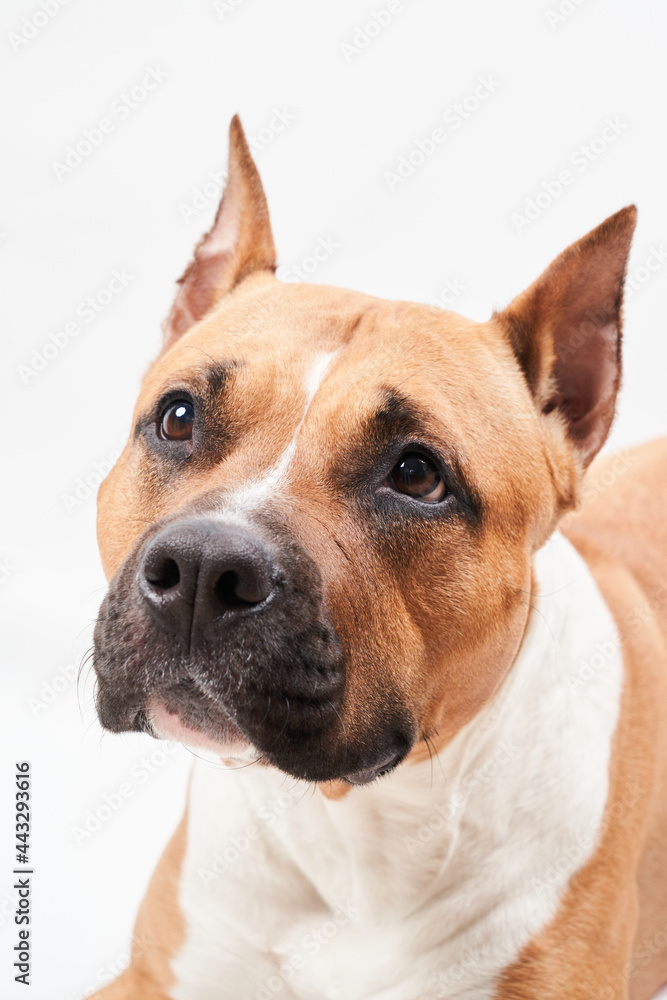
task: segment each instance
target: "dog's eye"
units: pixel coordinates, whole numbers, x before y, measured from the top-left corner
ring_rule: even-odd
[[[194,408],[191,402],[180,400],[172,403],[165,409],[160,419],[159,426],[160,435],[163,439],[179,441],[191,439],[194,421]]]
[[[390,484],[399,491],[425,503],[437,503],[444,499],[448,492],[445,483],[435,465],[428,457],[416,452],[411,452],[404,455],[399,461],[390,474]]]

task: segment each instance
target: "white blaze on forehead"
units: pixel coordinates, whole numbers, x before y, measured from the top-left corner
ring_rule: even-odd
[[[282,484],[296,450],[298,439],[314,398],[323,382],[334,358],[340,352],[336,350],[331,352],[319,352],[308,370],[304,379],[305,401],[303,412],[290,442],[274,465],[261,476],[238,488],[226,499],[221,513],[225,521],[233,521],[245,523],[244,515],[252,511],[274,493]]]

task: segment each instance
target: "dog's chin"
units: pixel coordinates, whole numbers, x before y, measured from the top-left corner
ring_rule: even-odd
[[[149,700],[143,713],[146,731],[156,738],[180,743],[197,753],[230,763],[253,760],[260,756],[251,743],[231,720],[226,721],[216,732],[214,736],[185,722],[177,711],[171,711],[158,699],[154,697]]]
[[[278,760],[271,760],[261,753],[230,719],[216,725],[214,735],[186,722],[178,710],[171,710],[158,697],[151,697],[137,719],[135,725],[155,738],[180,743],[198,755],[214,762],[235,766],[256,762],[261,759],[290,775],[308,781],[317,780],[322,781],[341,780],[351,785],[364,785],[369,784],[391,771],[403,755],[392,753],[384,756],[372,766],[355,772],[309,775]]]

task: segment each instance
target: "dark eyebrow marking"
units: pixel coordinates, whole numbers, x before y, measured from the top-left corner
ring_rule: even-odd
[[[154,421],[156,412],[170,400],[178,398],[179,392],[188,393],[198,400],[204,413],[213,412],[229,386],[235,371],[242,366],[241,362],[234,360],[214,361],[205,368],[185,374],[180,377],[176,376],[164,385],[159,397],[139,416],[135,429],[135,437],[142,432],[143,428]]]
[[[218,398],[228,387],[235,371],[243,365],[234,359],[226,361],[215,361],[203,370],[181,381],[190,385],[190,390],[201,398],[204,403],[215,402]],[[185,386],[181,383],[177,388]]]
[[[379,461],[390,445],[402,441],[407,448],[413,441],[418,451],[420,446],[435,453],[444,465],[450,487],[455,491],[461,504],[469,515],[477,522],[481,517],[482,511],[481,498],[465,467],[469,464],[459,448],[455,449],[451,444],[443,440],[442,430],[436,426],[432,415],[413,399],[391,387],[385,387],[380,390],[380,399],[375,409],[367,418],[364,429],[364,439],[371,445],[374,461]]]
[[[412,434],[425,435],[428,427],[431,422],[426,414],[415,402],[395,389],[385,388],[381,391],[381,399],[376,408],[370,415],[368,422],[369,429],[374,429],[382,439],[388,435],[397,436],[408,436]]]

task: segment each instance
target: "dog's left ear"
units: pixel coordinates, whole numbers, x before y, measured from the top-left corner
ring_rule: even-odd
[[[621,369],[621,313],[623,286],[629,251],[637,214],[635,206],[629,206],[616,213],[560,255],[534,283],[502,312],[493,316],[505,329],[538,409],[546,414],[556,410],[563,416],[569,437],[585,468],[605,441],[613,419]]]
[[[252,159],[239,117],[235,115],[230,124],[228,174],[225,190],[212,228],[200,241],[195,250],[194,258],[179,281],[180,287],[170,313],[164,325],[164,343],[167,348],[201,318],[225,295],[251,273],[260,270],[276,271],[276,256],[265,195],[257,169]]]

